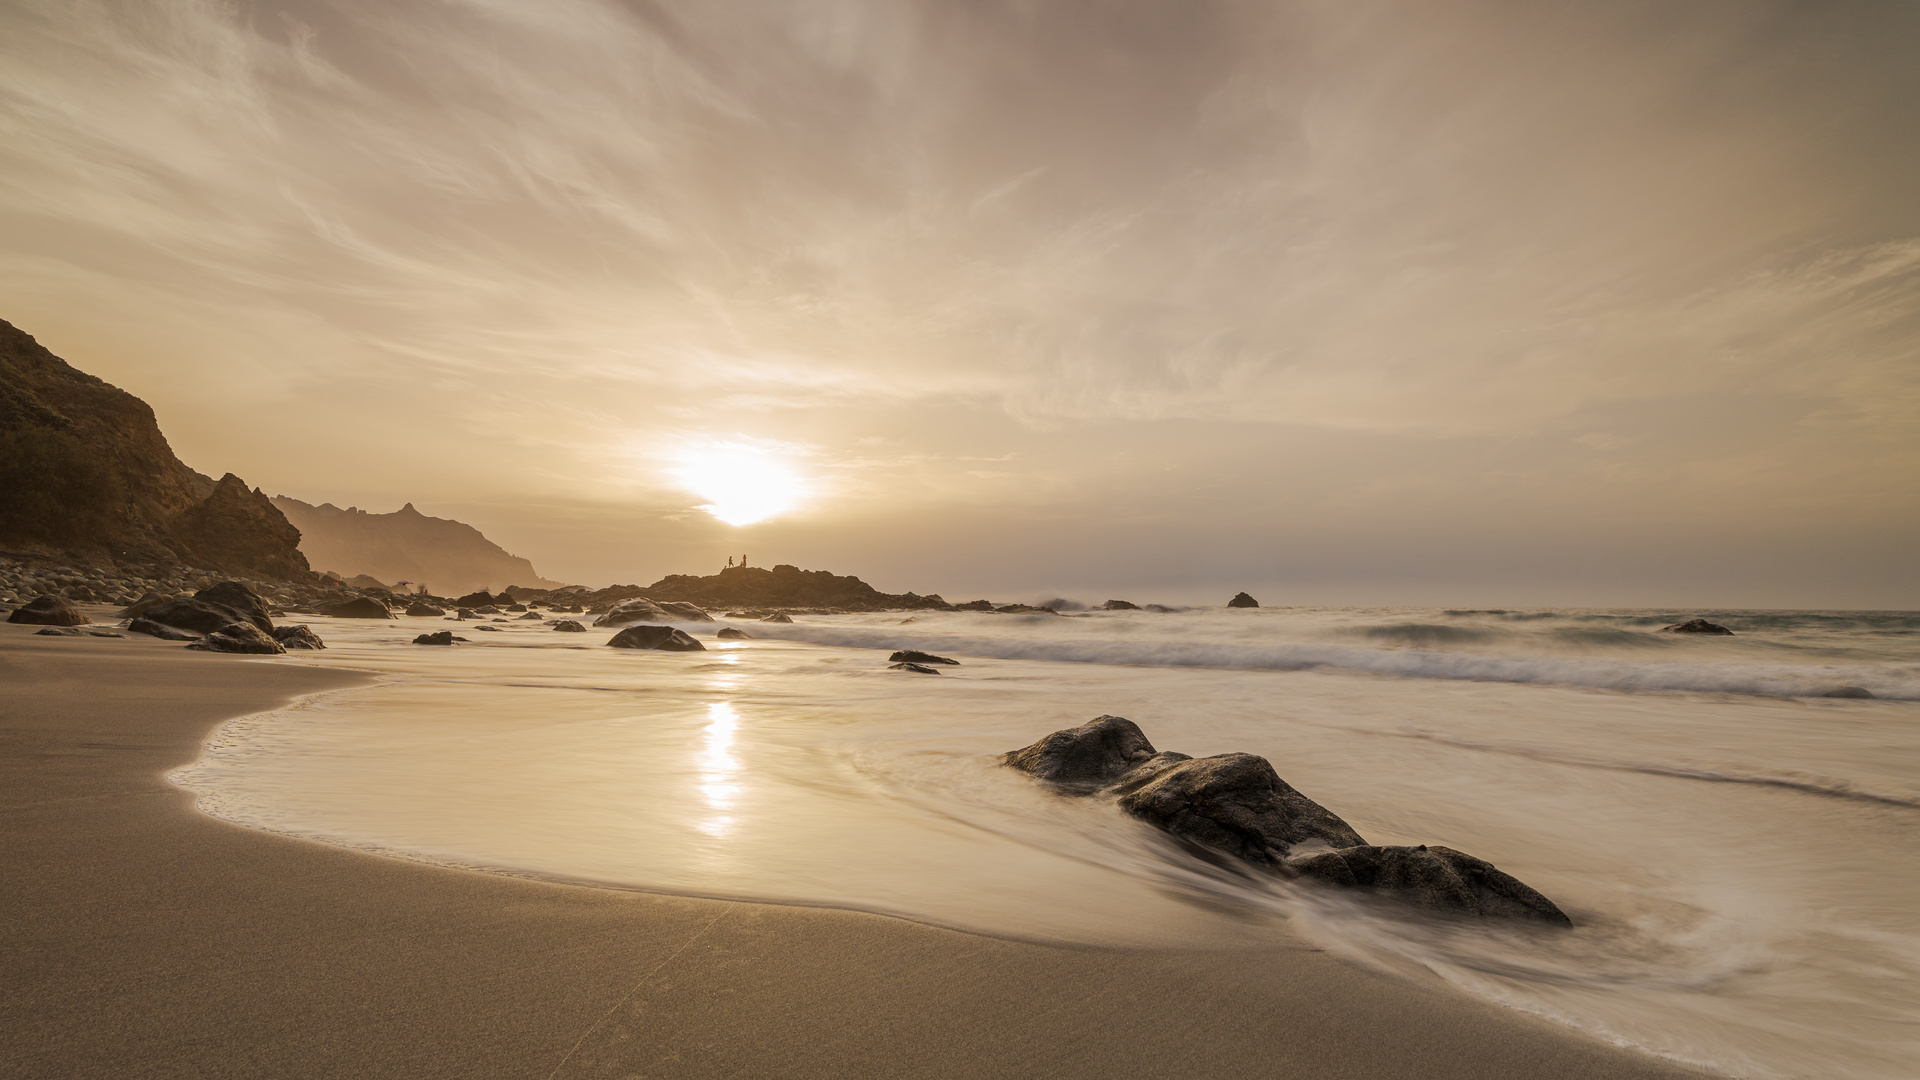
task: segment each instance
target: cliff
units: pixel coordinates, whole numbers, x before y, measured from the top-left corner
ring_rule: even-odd
[[[345,509],[326,503],[317,506],[283,495],[272,498],[272,504],[301,531],[301,550],[311,565],[350,577],[364,574],[388,584],[405,581],[423,584],[438,594],[451,596],[479,590],[497,590],[511,584],[540,589],[560,585],[540,578],[529,561],[506,552],[469,524],[420,514],[410,503],[394,513],[374,514],[352,507]]]
[[[138,397],[72,367],[11,324],[0,319],[0,493],[0,543],[19,554],[87,563],[108,562],[137,566],[180,565],[257,578],[289,579],[304,576],[309,569],[298,551],[298,532],[255,490],[230,473],[213,486],[175,457],[150,407]]]

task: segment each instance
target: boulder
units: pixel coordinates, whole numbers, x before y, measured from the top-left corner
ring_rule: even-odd
[[[1840,686],[1825,692],[1818,696],[1829,698],[1858,699],[1875,699],[1876,695],[1865,688],[1857,686]]]
[[[1484,861],[1445,847],[1386,847],[1369,845],[1348,823],[1282,781],[1266,759],[1241,752],[1197,759],[1173,752],[1157,752],[1138,726],[1121,717],[1103,716],[1076,728],[1055,732],[1029,746],[1003,755],[1002,761],[1069,794],[1094,794],[1113,799],[1122,810],[1171,834],[1190,848],[1235,858],[1278,875],[1371,890],[1436,910],[1475,916],[1528,918],[1570,927],[1568,917],[1546,897]]]
[[[896,651],[890,655],[889,660],[893,662],[904,662],[922,664],[930,664],[959,665],[959,661],[916,650],[909,649]]]
[[[413,644],[420,645],[452,646],[455,641],[455,635],[450,631],[440,631],[440,632],[420,634],[413,639]]]
[[[958,611],[971,611],[992,612],[996,610],[995,606],[988,600],[977,600],[956,605],[953,608]]]
[[[498,606],[492,605],[483,605],[472,609],[474,615],[496,615],[501,614],[501,610]]]
[[[481,631],[494,632],[501,632],[499,627],[483,624],[479,624],[474,629]]]
[[[508,612],[515,613],[524,612],[528,610],[527,605],[519,603],[513,603],[504,606],[504,610]]]
[[[287,649],[295,649],[318,650],[326,648],[322,639],[307,626],[303,624],[275,627],[272,637]]]
[[[389,619],[393,617],[389,608],[382,602],[374,598],[362,596],[323,606],[322,613],[331,617],[340,618],[375,619]]]
[[[170,599],[170,596],[153,591],[149,591],[118,613],[120,618],[136,618],[142,616],[151,608]]]
[[[1270,868],[1281,865],[1292,846],[1314,840],[1335,848],[1363,845],[1367,842],[1343,820],[1283,782],[1265,758],[1243,752],[1203,758],[1161,762],[1143,775],[1124,777],[1113,787],[1123,810],[1180,838]]]
[[[520,615],[517,621],[525,621],[529,620],[540,621],[544,621],[545,616],[537,612],[529,611],[524,614]]]
[[[676,651],[705,651],[702,644],[679,629],[665,626],[641,624],[623,629],[608,642],[609,646],[619,648]]]
[[[1698,617],[1684,622],[1661,627],[1660,632],[1695,634],[1734,635],[1732,630]]]
[[[1447,847],[1422,845],[1413,847],[1364,845],[1306,855],[1286,861],[1287,868],[1297,874],[1345,886],[1372,890],[1433,910],[1487,917],[1534,919],[1571,928],[1571,920],[1547,897],[1483,860]]]
[[[1136,724],[1124,718],[1105,714],[1081,726],[1051,733],[1033,744],[1002,756],[1003,764],[1057,786],[1073,790],[1089,791],[1117,781],[1125,772],[1155,756],[1155,748]]]
[[[478,618],[478,613],[471,609],[464,607],[457,608],[456,618],[463,621],[470,621]]]
[[[441,617],[446,614],[445,610],[430,604],[417,601],[409,605],[405,612],[406,616],[419,617]]]
[[[1109,599],[1102,606],[1104,610],[1112,611],[1125,610],[1140,610],[1138,605],[1132,603],[1124,600]]]
[[[760,621],[768,623],[772,623],[789,624],[793,622],[792,618],[788,615],[782,612],[776,612],[762,618]]]
[[[245,584],[235,581],[223,581],[195,593],[193,598],[204,603],[215,605],[238,613],[266,634],[272,632],[271,611],[265,599]]]
[[[91,620],[69,601],[61,597],[50,595],[41,595],[12,612],[7,619],[8,623],[53,626],[76,626],[88,624]]]
[[[1257,608],[1261,605],[1245,591],[1237,593],[1226,605],[1231,608]]]
[[[577,621],[573,620],[558,620],[550,624],[550,629],[563,632],[586,632],[587,628]]]
[[[889,664],[889,670],[903,671],[926,674],[940,674],[938,669],[920,664],[907,662]]]
[[[270,636],[248,621],[236,621],[220,627],[199,640],[188,645],[188,649],[229,653],[252,654],[280,654],[285,652],[284,648]]]
[[[497,600],[507,600],[504,596],[497,598],[483,590],[459,597],[454,602],[456,606],[461,607],[476,608],[495,604]]]
[[[199,635],[186,632],[144,617],[136,617],[128,622],[126,629],[131,632],[149,635],[163,640],[180,641],[194,641]]]
[[[674,602],[659,602],[637,597],[620,602],[594,622],[595,626],[620,626],[634,623],[676,621],[713,622],[712,616],[704,610],[690,603]]]
[[[36,631],[34,636],[70,636],[75,637],[84,636],[84,632],[74,626],[54,626],[50,625]]]
[[[729,626],[721,628],[715,636],[720,639],[731,640],[749,639],[750,635],[745,632]]]

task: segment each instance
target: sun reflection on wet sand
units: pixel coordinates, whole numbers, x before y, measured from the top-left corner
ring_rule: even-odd
[[[738,719],[734,706],[727,701],[708,704],[709,722],[705,729],[703,750],[697,759],[700,769],[700,789],[708,806],[714,813],[697,824],[702,831],[717,837],[725,836],[734,824],[734,820],[729,814],[740,791],[740,786],[734,779],[741,766],[731,752]]]

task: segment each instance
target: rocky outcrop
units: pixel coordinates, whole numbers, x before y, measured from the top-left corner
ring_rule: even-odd
[[[678,621],[709,622],[714,621],[707,612],[690,603],[669,601],[659,602],[645,598],[635,598],[618,603],[608,612],[594,622],[594,626],[620,626],[643,622],[659,622]]]
[[[1102,606],[1104,610],[1110,611],[1129,610],[1139,610],[1139,606],[1125,600],[1109,599]]]
[[[952,607],[936,595],[884,594],[854,576],[839,576],[827,571],[808,571],[784,564],[768,568],[735,566],[710,576],[670,575],[636,592],[656,602],[680,601],[711,609],[748,608],[808,608],[865,611],[908,609],[948,610]]]
[[[751,636],[736,628],[730,627],[722,627],[716,634],[716,638],[727,640],[738,640],[747,639]]]
[[[275,627],[272,633],[273,638],[287,649],[321,650],[326,648],[322,639],[306,625],[302,624]]]
[[[939,670],[933,667],[911,662],[901,662],[889,664],[889,670],[901,671],[915,673],[940,675]]]
[[[959,604],[953,606],[953,610],[962,611],[994,612],[996,608],[989,600],[976,600]]]
[[[892,662],[907,662],[921,664],[959,665],[959,661],[918,650],[907,649],[895,651],[888,659]]]
[[[393,617],[390,609],[382,602],[371,597],[364,596],[324,606],[321,613],[336,618],[376,619],[389,619]]]
[[[220,627],[199,640],[188,645],[189,649],[227,653],[252,654],[282,654],[286,650],[272,637],[250,622],[236,621]]]
[[[202,598],[199,593],[191,597],[181,597],[162,602],[148,609],[143,617],[147,620],[176,628],[204,634],[213,633],[230,622],[247,621],[263,632],[271,632],[272,623],[266,615],[257,615]]]
[[[235,475],[227,472],[204,500],[184,510],[169,527],[190,562],[245,576],[283,580],[307,576],[310,567],[299,549],[301,535],[258,489],[251,490]]]
[[[1734,632],[1723,626],[1710,622],[1703,618],[1695,618],[1684,622],[1660,627],[1660,632],[1694,634],[1725,635],[1731,636]]]
[[[404,614],[413,617],[442,617],[446,614],[445,610],[430,604],[416,601],[408,606]]]
[[[1366,889],[1438,911],[1474,916],[1524,918],[1571,926],[1565,914],[1546,897],[1484,861],[1445,847],[1387,847],[1370,845],[1347,822],[1282,781],[1266,758],[1236,752],[1197,759],[1173,752],[1158,752],[1137,725],[1119,716],[1102,716],[1081,726],[1052,733],[1029,746],[1004,754],[1001,761],[1068,794],[1110,797],[1124,812],[1158,827],[1199,852],[1227,856],[1286,878],[1308,878],[1342,886]]]
[[[128,622],[126,629],[130,632],[152,636],[163,640],[180,641],[194,641],[199,636],[143,617],[136,617]]]
[[[416,636],[412,643],[416,645],[451,646],[455,643],[457,637],[450,631],[438,631],[440,632],[427,633]]]
[[[1233,598],[1229,600],[1226,606],[1232,608],[1257,608],[1261,605],[1246,592],[1242,591],[1235,594]]]
[[[91,620],[74,605],[64,598],[48,595],[41,595],[10,613],[7,622],[15,624],[58,626],[76,626],[88,624]]]
[[[502,588],[515,584],[544,588],[557,588],[561,583],[541,579],[527,559],[510,554],[469,524],[420,514],[410,502],[391,514],[373,514],[354,507],[343,509],[326,502],[317,506],[283,495],[272,498],[273,505],[302,532],[301,549],[310,564],[350,576],[365,575],[384,583],[405,582],[429,585],[437,594],[450,596],[476,589]],[[483,600],[466,606],[476,606],[493,601]]]
[[[558,620],[549,625],[551,630],[563,632],[586,632],[587,628],[577,621],[573,620]]]
[[[503,595],[497,597],[483,590],[479,590],[459,597],[452,602],[458,607],[467,608],[477,608],[511,602],[510,597]]]
[[[701,643],[677,628],[657,625],[642,624],[629,627],[619,632],[608,642],[609,646],[617,648],[675,651],[706,651]]]

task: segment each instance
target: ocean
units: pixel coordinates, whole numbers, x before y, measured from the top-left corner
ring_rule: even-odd
[[[1444,984],[1623,1044],[1741,1077],[1911,1078],[1920,1053],[1920,613],[1267,607],[1047,614],[885,613],[681,624],[708,652],[633,652],[604,648],[610,630],[558,634],[535,622],[501,623],[498,634],[436,619],[316,620],[328,651],[262,661],[369,669],[379,681],[227,723],[173,780],[196,793],[203,811],[237,823],[402,858],[559,881],[872,911],[983,934],[1097,946],[1191,949],[1327,949],[1403,978]],[[1552,897],[1576,922],[1573,930],[1434,918],[1381,899],[1249,873],[1195,857],[1104,801],[1059,797],[996,763],[996,755],[1105,713],[1134,719],[1161,750],[1256,753],[1376,844],[1444,844],[1488,860]],[[888,652],[918,648],[962,661],[934,676],[888,670]],[[1733,637],[1662,634],[1657,628],[1700,613],[1733,629]],[[474,641],[450,649],[409,645],[413,635],[449,627]],[[751,641],[715,640],[723,624],[747,630]],[[1822,696],[1846,686],[1873,699]]]

